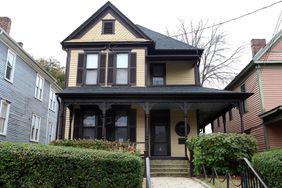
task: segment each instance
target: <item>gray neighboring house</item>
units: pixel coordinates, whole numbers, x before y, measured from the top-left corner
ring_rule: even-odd
[[[11,24],[11,20],[6,17],[0,17],[0,141],[32,142],[46,144],[55,139],[56,137],[58,106],[55,93],[62,91],[60,87],[56,84],[56,80],[40,66],[35,61],[22,47],[22,43],[18,43],[12,39],[9,35]]]

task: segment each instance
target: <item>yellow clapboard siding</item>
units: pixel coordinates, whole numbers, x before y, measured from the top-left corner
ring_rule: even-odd
[[[126,28],[125,24],[120,21],[112,12],[108,12],[105,16],[100,19],[97,23],[93,25],[93,27],[86,32],[81,38],[69,40],[68,42],[91,42],[96,41],[94,42],[105,41],[147,41],[147,40],[143,38],[139,38],[133,34],[130,30]],[[109,19],[115,19],[115,33],[113,34],[102,34],[102,22],[103,18],[104,20]]]
[[[144,142],[143,143],[139,143],[139,144],[137,143],[137,149],[142,153],[140,154],[143,154],[145,149],[145,143],[144,145],[145,139],[145,115],[144,111],[142,107],[136,107],[136,134],[137,132],[136,137],[136,142],[140,142]]]
[[[68,135],[69,137],[69,126],[70,128],[69,118],[70,114],[69,109],[66,109],[65,122],[65,133],[64,137],[65,139],[69,139]]]
[[[145,49],[141,49],[143,48],[139,49],[133,49],[132,52],[136,52],[137,53],[136,60],[136,86],[145,86]]]
[[[181,121],[184,121],[184,116],[183,111],[182,111],[178,109],[171,109],[170,114],[171,123],[170,127],[171,135],[171,156],[176,157],[184,157],[185,155],[185,151],[184,147],[186,147],[182,144],[178,144],[178,140],[180,137],[176,134],[175,129],[176,124]],[[191,139],[191,137],[197,136],[197,129],[196,112],[192,111],[188,111],[188,123],[190,126],[190,132],[188,136],[188,139]]]
[[[81,50],[71,50],[71,53],[69,69],[69,75],[68,82],[69,80],[68,87],[72,87],[76,86],[77,70],[78,59],[78,55],[79,53],[83,53],[83,51]]]
[[[189,63],[185,62],[170,62],[166,63],[166,81],[167,85],[180,85],[191,84],[195,84],[194,70]]]

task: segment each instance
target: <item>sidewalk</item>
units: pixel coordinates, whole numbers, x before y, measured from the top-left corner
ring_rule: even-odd
[[[188,178],[176,177],[155,177],[151,178],[151,184],[152,188],[205,188],[201,184],[197,182],[192,179]]]

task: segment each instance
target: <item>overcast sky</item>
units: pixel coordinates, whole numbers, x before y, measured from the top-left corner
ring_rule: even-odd
[[[66,59],[66,54],[61,47],[60,42],[88,18],[107,1],[103,0],[79,0],[81,1],[70,0],[2,0],[0,4],[0,16],[6,16],[12,18],[12,26],[10,35],[16,40],[24,43],[24,47],[30,54],[36,58],[41,57],[52,57],[58,59],[61,63],[61,65],[65,65]],[[162,33],[166,33],[166,28],[173,32],[176,28],[179,19],[184,19],[188,22],[191,20],[208,19],[211,23],[217,23],[243,14],[257,9],[277,1],[277,0],[197,0],[198,1],[182,0],[167,1],[161,0],[112,0],[111,2],[127,16],[133,22]],[[266,38],[268,42],[273,34],[282,7],[281,3],[239,20],[223,25],[221,29],[228,34],[228,40],[232,47],[243,44],[247,45],[246,49],[241,59],[242,62],[239,67],[242,68],[251,60],[250,41],[253,38]]]

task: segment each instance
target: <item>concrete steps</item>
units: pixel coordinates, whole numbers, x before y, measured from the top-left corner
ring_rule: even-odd
[[[158,160],[152,159],[154,160],[150,160],[150,164],[151,176],[154,177],[188,177],[189,175],[189,165],[188,160]]]

